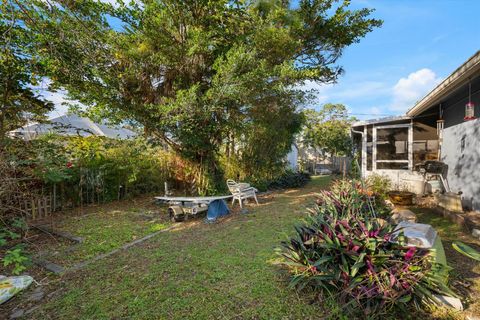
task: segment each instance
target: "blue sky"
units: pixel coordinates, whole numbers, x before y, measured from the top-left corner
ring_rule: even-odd
[[[356,8],[363,7],[375,8],[374,17],[384,20],[383,27],[375,30],[358,43],[347,48],[338,63],[345,68],[345,73],[335,85],[321,86],[310,83],[306,87],[319,88],[316,105],[328,102],[346,104],[352,113],[361,119],[402,114],[478,50],[480,49],[480,26],[478,16],[480,9],[480,1],[472,0],[352,0],[352,6]]]
[[[317,108],[326,102],[346,104],[353,115],[361,119],[402,114],[452,72],[480,48],[480,23],[477,17],[480,11],[480,0],[352,0],[352,8],[370,7],[375,8],[374,17],[384,20],[383,28],[376,29],[358,43],[347,48],[339,61],[345,70],[345,74],[339,78],[337,83],[332,85],[320,85],[308,82],[304,87],[318,89],[317,98],[314,104]],[[48,97],[59,106],[50,116],[55,116],[65,113],[67,108],[59,105],[63,100],[61,92],[52,94]]]

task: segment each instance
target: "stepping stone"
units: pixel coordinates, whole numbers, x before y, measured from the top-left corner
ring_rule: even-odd
[[[386,200],[385,201],[385,205],[392,210],[396,207],[395,206],[392,202],[392,201],[388,199]]]
[[[23,309],[19,309],[10,314],[10,316],[9,318],[11,319],[15,319],[20,318],[24,315],[25,311]]]
[[[463,311],[463,305],[460,299],[454,297],[438,295],[434,295],[434,298],[442,305],[455,309],[459,311]]]
[[[34,259],[33,262],[38,265],[55,274],[60,274],[64,272],[66,270],[61,266],[59,265],[46,260],[40,259]]]
[[[44,296],[44,292],[41,287],[37,287],[28,298],[29,300],[34,301],[38,301],[42,300]]]
[[[392,212],[392,214],[389,219],[392,224],[398,224],[402,222],[410,222],[415,223],[417,219],[416,215],[411,211],[407,209],[395,208]]]

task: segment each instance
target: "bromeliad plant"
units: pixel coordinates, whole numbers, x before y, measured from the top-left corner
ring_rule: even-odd
[[[388,216],[391,210],[386,206],[383,198],[377,196],[375,192],[371,191],[365,183],[357,180],[348,180],[344,179],[333,182],[329,191],[323,190],[318,194],[317,203],[318,207],[311,212],[315,215],[320,214],[330,215],[333,211],[341,218],[352,215],[357,216],[366,216],[375,218],[379,218]]]
[[[348,196],[336,194],[340,189],[333,188],[335,191],[321,194],[318,208],[300,225],[295,227],[296,234],[287,241],[282,242],[282,247],[278,250],[281,257],[280,263],[288,269],[292,276],[291,285],[301,290],[308,287],[334,298],[349,312],[355,313],[362,309],[364,315],[374,316],[381,314],[394,307],[402,307],[412,304],[419,308],[424,302],[435,302],[434,293],[454,295],[447,286],[445,276],[445,266],[436,264],[430,250],[406,246],[401,237],[397,238],[395,243],[391,242],[393,227],[376,217],[369,204],[358,205],[364,201],[361,195]],[[339,199],[349,199],[338,204]]]

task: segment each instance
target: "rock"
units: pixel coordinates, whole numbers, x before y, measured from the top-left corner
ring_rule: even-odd
[[[39,258],[41,259],[33,259],[33,262],[47,270],[54,273],[55,274],[60,274],[64,272],[66,270],[61,266],[46,260]]]
[[[398,224],[405,221],[415,223],[417,219],[416,215],[411,211],[407,209],[403,209],[395,208],[392,212],[392,214],[389,219],[392,224]]]
[[[480,231],[479,229],[475,229],[475,227],[472,231],[472,236],[476,238],[480,238]]]
[[[29,297],[29,300],[34,301],[38,301],[42,300],[44,296],[44,292],[41,287],[39,287],[35,289]]]
[[[16,319],[22,317],[24,314],[25,313],[23,309],[19,309],[15,311],[10,315],[10,319]]]
[[[242,208],[240,212],[242,214],[248,214],[249,212],[250,211],[246,208]]]
[[[438,302],[438,303],[447,307],[453,308],[459,311],[463,311],[463,305],[460,299],[454,297],[438,295],[434,295],[434,297]]]

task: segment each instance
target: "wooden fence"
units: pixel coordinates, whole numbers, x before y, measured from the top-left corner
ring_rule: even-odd
[[[21,209],[26,215],[28,219],[35,220],[47,217],[51,215],[56,209],[54,206],[53,196],[44,196],[42,197],[24,199],[21,205]]]

